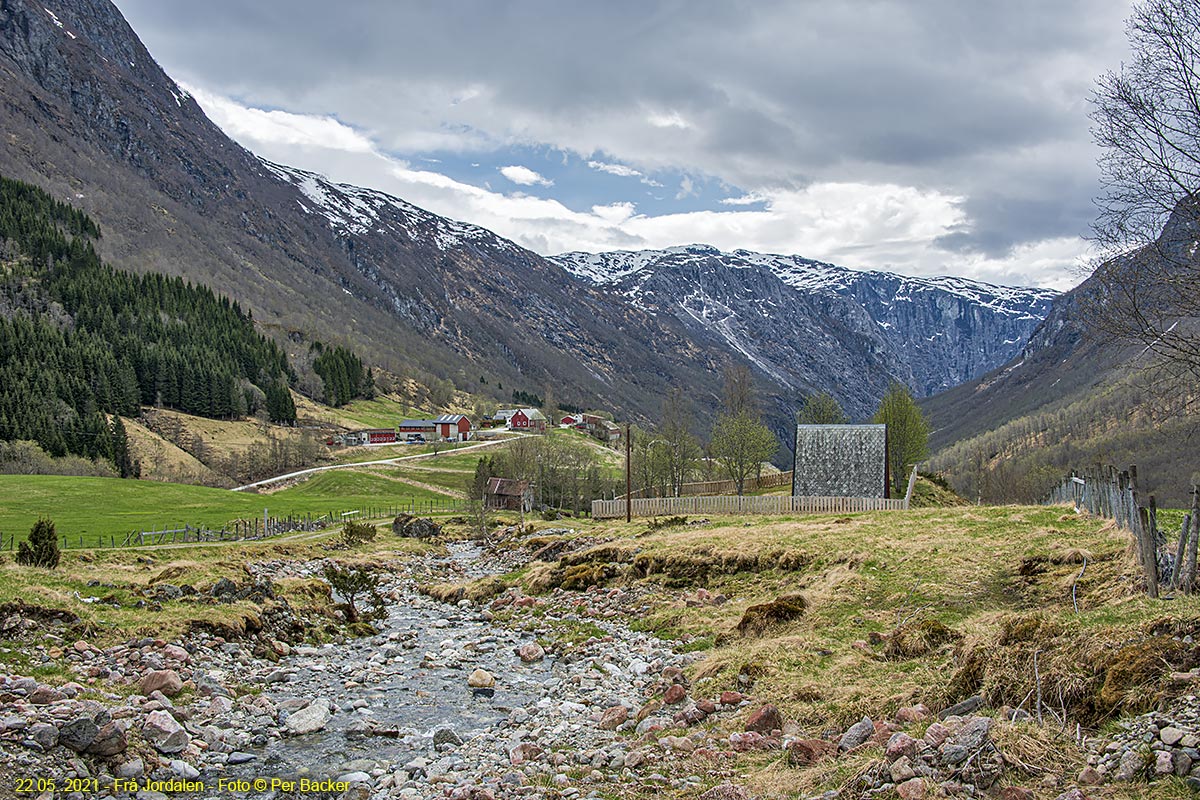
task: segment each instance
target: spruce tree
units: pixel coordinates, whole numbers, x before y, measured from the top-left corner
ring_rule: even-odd
[[[54,569],[59,565],[60,554],[54,522],[46,518],[41,518],[33,525],[28,539],[19,543],[16,560],[19,564],[49,569]]]

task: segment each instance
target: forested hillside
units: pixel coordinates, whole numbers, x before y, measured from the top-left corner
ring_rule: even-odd
[[[0,177],[0,438],[34,440],[50,454],[110,459],[125,477],[137,471],[128,457],[125,433],[119,419],[109,422],[109,415],[136,415],[140,405],[157,405],[215,418],[231,418],[264,408],[274,421],[294,421],[295,411],[286,383],[294,377],[282,351],[270,340],[256,332],[252,318],[235,303],[205,287],[155,273],[135,275],[102,264],[92,244],[101,232],[90,218],[32,186]]]

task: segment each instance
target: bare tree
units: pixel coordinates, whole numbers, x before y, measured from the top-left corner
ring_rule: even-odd
[[[679,497],[684,483],[694,469],[701,453],[700,442],[692,432],[692,412],[681,390],[676,388],[670,390],[662,405],[662,418],[659,430],[659,437],[665,444],[665,458],[672,494]]]
[[[1093,137],[1104,151],[1099,162],[1105,192],[1097,201],[1099,212],[1093,233],[1107,260],[1096,269],[1095,291],[1080,299],[1084,306],[1082,316],[1098,334],[1142,344],[1174,371],[1200,377],[1200,266],[1196,242],[1200,232],[1200,50],[1200,7],[1192,0],[1148,0],[1136,6],[1126,26],[1133,57],[1118,70],[1100,76],[1092,100]]]

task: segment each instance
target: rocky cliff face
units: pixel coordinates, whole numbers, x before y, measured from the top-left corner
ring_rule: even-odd
[[[664,250],[597,254],[569,253],[553,258],[565,268],[599,286],[608,287],[639,308],[675,316],[690,327],[713,331],[767,373],[791,387],[837,385],[847,406],[861,412],[876,400],[891,376],[906,382],[920,396],[930,395],[980,375],[1017,354],[1058,294],[1047,290],[995,286],[956,278],[910,278],[882,272],[860,272],[797,257],[762,254],[742,250],[726,253],[702,244]]]

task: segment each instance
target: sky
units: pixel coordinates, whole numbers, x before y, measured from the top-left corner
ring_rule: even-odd
[[[264,158],[324,174],[334,180],[385,191],[439,214],[481,225],[540,253],[656,248],[693,243],[803,256],[849,267],[922,275],[954,274],[995,283],[1067,288],[1081,280],[1100,179],[1087,116],[1095,78],[1129,58],[1124,29],[1129,0],[944,0],[812,2],[805,0],[612,0],[401,2],[394,0],[205,0],[115,0],[157,61],[233,139]]]

